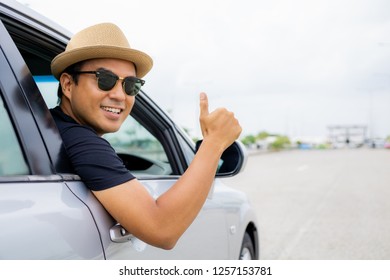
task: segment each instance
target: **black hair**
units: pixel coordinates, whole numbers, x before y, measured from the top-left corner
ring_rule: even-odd
[[[78,82],[79,74],[76,72],[80,71],[84,63],[84,61],[83,61],[76,63],[69,66],[61,73],[68,73],[72,78],[76,85],[78,84]],[[61,83],[59,83],[58,90],[57,89],[58,102],[60,105],[62,97],[63,93]]]

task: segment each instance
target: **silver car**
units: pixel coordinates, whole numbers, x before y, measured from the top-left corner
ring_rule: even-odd
[[[48,109],[56,105],[57,82],[50,74],[50,63],[53,57],[63,51],[70,37],[70,33],[51,21],[22,5],[8,0],[0,0],[0,193],[0,259],[257,259],[259,255],[258,233],[255,215],[245,194],[224,185],[219,178],[233,176],[243,168],[246,158],[245,150],[239,142],[235,143],[223,154],[213,188],[199,215],[172,250],[162,250],[144,243],[128,232],[110,216],[73,171],[62,148],[62,141]],[[107,137],[130,171],[139,178],[153,197],[157,197],[171,187],[186,169],[196,153],[196,144],[143,92],[138,96],[134,109],[120,131]]]

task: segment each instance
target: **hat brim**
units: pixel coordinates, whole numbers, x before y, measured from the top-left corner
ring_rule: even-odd
[[[52,74],[59,80],[60,76],[65,69],[70,66],[81,61],[92,59],[103,58],[110,58],[126,60],[135,64],[137,77],[141,78],[145,76],[151,69],[153,65],[153,61],[149,55],[138,50],[134,49],[112,46],[86,46],[88,47],[83,47],[64,52],[58,55],[52,60],[51,65]]]

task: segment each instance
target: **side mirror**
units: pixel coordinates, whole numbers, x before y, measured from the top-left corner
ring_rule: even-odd
[[[247,161],[247,152],[245,147],[240,141],[236,141],[224,151],[221,157],[219,166],[215,177],[225,177],[237,175],[239,173],[243,170]],[[201,145],[202,140],[196,142],[196,152]]]

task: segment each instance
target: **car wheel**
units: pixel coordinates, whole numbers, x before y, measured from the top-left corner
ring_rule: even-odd
[[[254,248],[252,240],[250,236],[246,231],[245,233],[242,244],[239,259],[242,260],[253,260],[255,259],[255,255]]]

